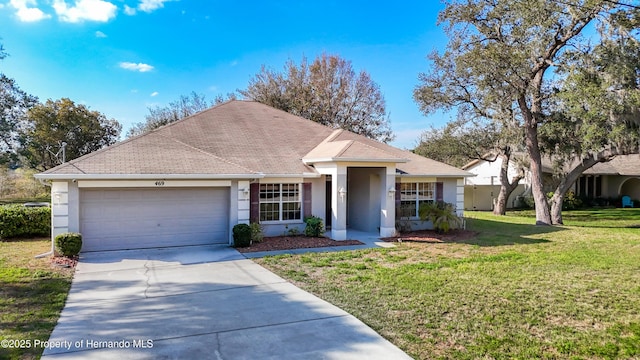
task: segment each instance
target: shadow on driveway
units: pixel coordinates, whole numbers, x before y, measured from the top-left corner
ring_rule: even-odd
[[[77,358],[108,359],[200,358],[221,359],[316,359],[401,359],[409,357],[357,319],[340,309],[298,288],[247,259],[189,263],[204,257],[194,257],[188,248],[183,256],[180,249],[160,251],[154,250],[84,254],[78,267],[66,305],[50,340],[56,346],[45,350],[44,359],[73,359]],[[212,252],[209,256],[226,258],[231,255]]]

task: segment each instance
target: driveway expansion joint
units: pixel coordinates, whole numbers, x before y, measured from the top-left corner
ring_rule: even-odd
[[[336,315],[299,320],[266,324],[268,325],[261,325],[245,327],[236,328],[224,330],[191,334],[182,336],[170,337],[154,339],[154,342],[182,339],[199,336],[212,335],[216,335],[216,340],[220,334],[229,333],[239,331],[257,329],[273,327],[302,323],[325,320],[343,318],[352,316],[346,313],[341,315]]]
[[[150,278],[149,274],[148,274],[151,269],[148,266],[150,259],[147,259],[147,260],[144,265],[145,270],[144,275],[146,277],[146,281],[145,282],[146,286],[144,291],[144,295],[145,299],[151,298],[147,295],[147,293],[151,286],[150,283]]]
[[[215,333],[215,342],[214,353],[215,355],[217,360],[223,360],[223,358],[220,351],[220,344],[219,333]]]

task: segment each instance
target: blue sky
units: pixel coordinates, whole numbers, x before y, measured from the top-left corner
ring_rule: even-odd
[[[203,94],[211,101],[216,95],[243,89],[263,65],[280,71],[289,58],[298,63],[304,55],[311,61],[320,53],[337,54],[351,62],[356,71],[366,70],[380,86],[386,100],[392,127],[397,137],[392,145],[412,149],[423,130],[432,125],[440,126],[450,118],[442,115],[424,117],[411,97],[420,71],[428,71],[427,53],[444,46],[447,40],[436,24],[437,13],[441,8],[439,1],[259,1],[254,1],[78,0],[0,0],[0,41],[10,56],[0,62],[0,71],[15,79],[22,89],[44,100],[68,97],[123,123],[123,135],[132,124],[144,120],[148,107],[167,104],[192,91]]]

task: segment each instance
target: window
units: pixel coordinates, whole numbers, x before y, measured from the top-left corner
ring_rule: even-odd
[[[260,184],[260,221],[278,221],[301,220],[301,207],[300,184]]]
[[[399,217],[418,217],[418,210],[421,204],[426,203],[432,203],[435,199],[435,183],[400,183],[400,190],[401,199]]]

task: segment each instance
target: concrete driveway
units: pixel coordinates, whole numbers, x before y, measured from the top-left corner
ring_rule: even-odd
[[[333,359],[409,359],[407,355],[348,313],[298,288],[227,247],[205,246],[195,247],[92,253],[83,255],[77,269],[66,305],[48,343],[43,359]]]

